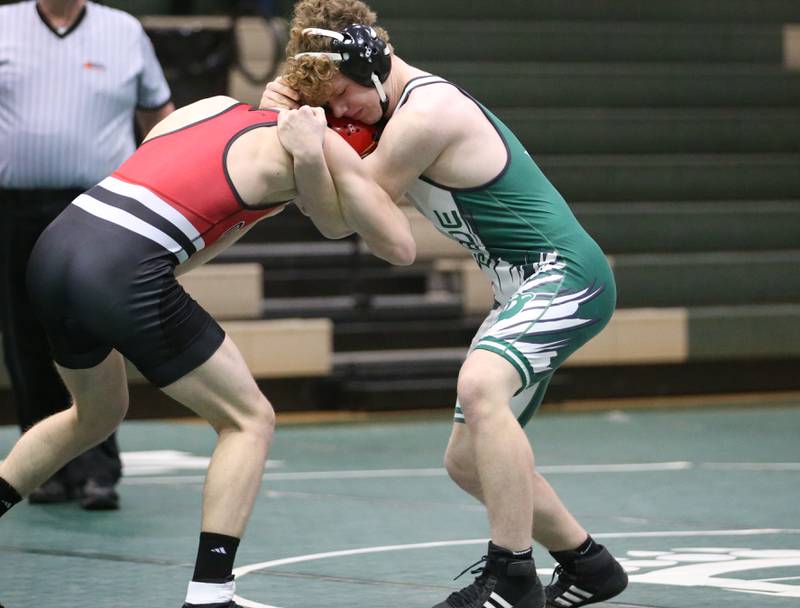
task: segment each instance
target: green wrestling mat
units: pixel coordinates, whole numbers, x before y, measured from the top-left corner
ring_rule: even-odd
[[[624,561],[632,580],[627,592],[602,606],[675,608],[718,607],[790,608],[800,604],[800,403],[780,406],[537,415],[528,426],[539,466],[582,524]],[[447,413],[423,418],[323,425],[280,425],[255,511],[237,557],[237,593],[243,606],[255,608],[385,608],[428,608],[471,579],[466,575],[454,583],[453,576],[483,555],[488,527],[481,507],[451,484],[440,464],[450,429]],[[0,521],[0,603],[7,608],[180,607],[192,570],[198,530],[203,472],[215,435],[201,423],[127,422],[119,432],[126,468],[120,512],[83,512],[74,503],[49,507],[20,504]],[[539,547],[534,554],[546,584],[554,561]],[[18,434],[14,427],[0,427],[0,453],[6,453]]]

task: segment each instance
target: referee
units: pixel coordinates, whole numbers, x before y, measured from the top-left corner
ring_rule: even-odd
[[[32,313],[25,284],[25,272],[31,250],[44,228],[78,195],[110,173],[135,150],[134,115],[143,134],[174,109],[169,88],[149,40],[139,21],[127,13],[83,0],[31,0],[0,6],[0,332],[22,431],[42,419],[69,406],[69,396],[54,367],[44,331]],[[30,496],[30,502],[56,503],[78,498],[85,509],[117,509],[120,503],[115,487],[122,473],[115,435],[68,464]]]

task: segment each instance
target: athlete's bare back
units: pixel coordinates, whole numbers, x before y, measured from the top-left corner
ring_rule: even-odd
[[[262,208],[272,203],[278,203],[294,199],[297,195],[294,176],[292,156],[282,146],[275,127],[265,126],[253,129],[238,137],[232,144],[226,156],[226,168],[235,189],[245,204],[254,208]],[[214,116],[239,103],[236,99],[221,95],[203,99],[178,109],[156,125],[145,137],[144,142],[182,129]],[[211,259],[246,233],[253,225],[244,230],[232,232],[176,268],[177,274],[183,274]]]
[[[248,206],[258,207],[295,198],[296,194],[292,158],[281,145],[276,129],[272,127],[255,128],[241,136],[232,144],[227,156],[227,170],[239,195]],[[156,125],[148,134],[144,141],[172,132],[211,117],[240,102],[233,98],[221,95],[200,100],[177,110]]]

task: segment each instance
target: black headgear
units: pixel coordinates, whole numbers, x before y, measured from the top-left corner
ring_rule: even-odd
[[[385,42],[380,38],[372,27],[360,24],[353,24],[338,32],[331,30],[316,28],[304,28],[303,34],[314,34],[333,38],[331,45],[332,52],[308,52],[298,53],[295,57],[308,56],[327,57],[338,62],[340,71],[347,77],[364,86],[374,86],[378,92],[384,114],[388,107],[388,98],[382,85],[388,77],[391,70],[391,60],[390,51]]]

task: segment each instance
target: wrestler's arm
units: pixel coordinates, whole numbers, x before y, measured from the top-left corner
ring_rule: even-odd
[[[414,261],[416,254],[416,246],[407,217],[370,175],[364,162],[348,144],[335,132],[329,129],[325,133],[324,147],[325,159],[336,188],[342,217],[348,226],[360,235],[372,253],[396,265],[408,265]]]
[[[326,137],[326,130],[324,113],[321,109],[305,106],[299,110],[281,111],[278,118],[278,134],[282,145],[292,157],[295,187],[297,195],[294,201],[303,214],[309,217],[318,229],[325,237],[334,239],[346,236],[354,232],[344,220],[339,207],[336,189],[327,166],[323,150],[323,142]]]
[[[352,234],[353,230],[345,221],[340,211],[336,189],[325,160],[323,151],[320,147],[317,153],[310,155],[294,156],[294,169],[295,179],[298,195],[294,201],[296,205],[304,215],[308,216],[323,235],[330,239],[338,239]]]
[[[328,131],[325,140],[326,160],[337,188],[344,220],[362,236],[372,252],[396,264],[411,263],[417,251],[405,213],[394,204],[459,135],[457,120],[451,118],[447,110],[447,99],[443,96],[428,96],[423,103],[406,106],[389,120],[376,150],[362,161],[342,139]],[[344,182],[337,173],[342,168],[353,171],[353,182]],[[393,256],[404,261],[398,262],[387,257],[386,248],[390,250]]]
[[[430,104],[406,105],[389,120],[376,150],[364,160],[370,174],[394,201],[398,201],[418,178],[431,166],[458,135],[457,126],[453,125],[446,108],[441,107],[438,99],[432,99]]]

